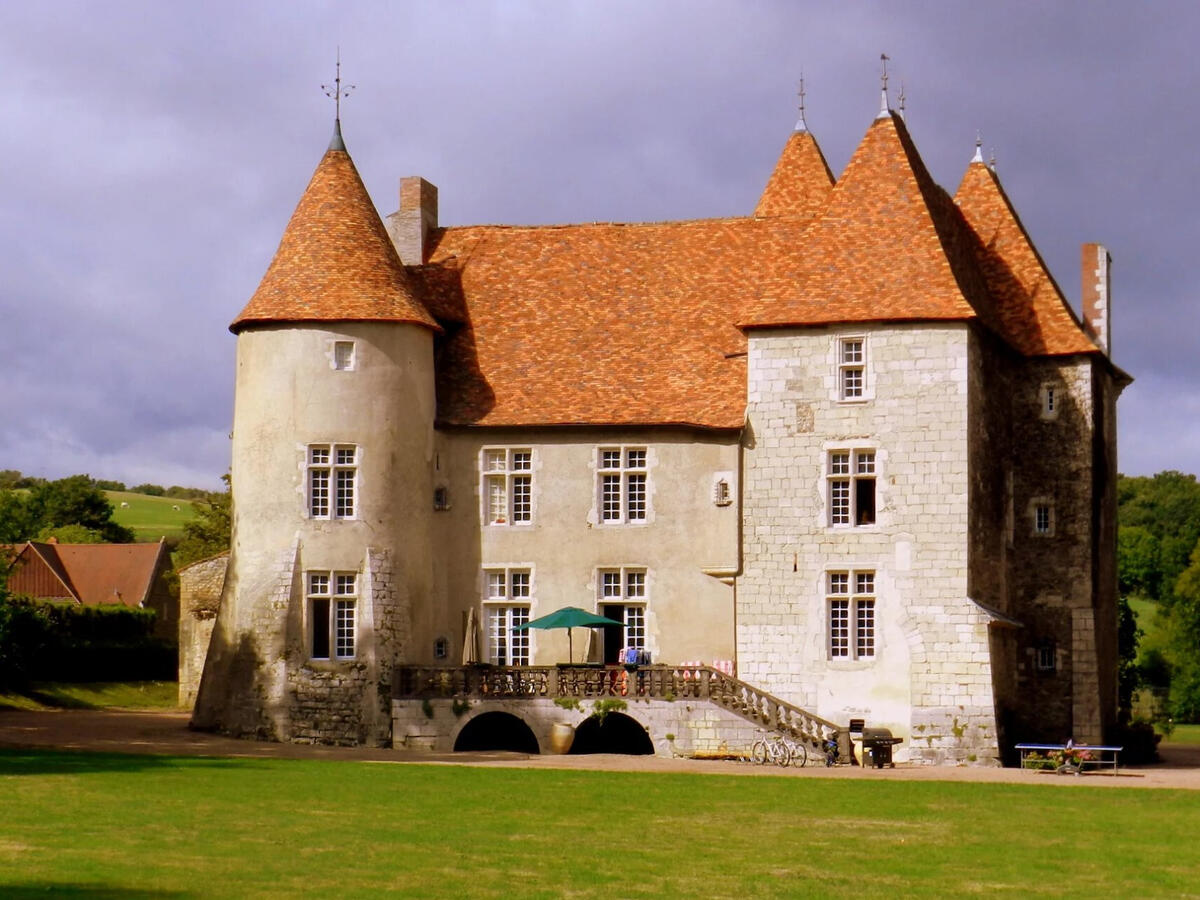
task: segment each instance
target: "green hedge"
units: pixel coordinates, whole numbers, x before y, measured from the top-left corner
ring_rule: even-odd
[[[174,680],[177,676],[177,646],[153,636],[154,611],[120,606],[85,607],[42,603],[30,599],[10,597],[6,600],[0,599],[0,685],[19,686],[31,681],[76,681]]]

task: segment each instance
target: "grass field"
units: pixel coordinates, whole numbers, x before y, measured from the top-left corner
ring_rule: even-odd
[[[119,524],[134,530],[138,541],[157,541],[160,537],[177,538],[182,536],[183,524],[195,517],[192,501],[124,492],[104,492],[114,509],[114,520]],[[128,507],[122,507],[122,503],[127,503]]]
[[[902,896],[1176,896],[1195,891],[1200,881],[1200,855],[1193,838],[1200,825],[1200,807],[1195,792],[1074,787],[556,771],[282,760],[217,759],[0,751],[0,896],[177,897],[398,896],[484,898]]]
[[[37,709],[63,708],[68,709],[97,709],[101,708],[142,709],[176,708],[178,701],[178,682],[151,681],[145,682],[47,683],[35,683],[27,690],[20,693],[0,692],[0,708]]]
[[[1138,625],[1144,632],[1139,644],[1139,658],[1146,651],[1152,649],[1162,649],[1165,645],[1165,635],[1157,620],[1158,604],[1152,601],[1134,598],[1130,598],[1128,602],[1136,617]]]

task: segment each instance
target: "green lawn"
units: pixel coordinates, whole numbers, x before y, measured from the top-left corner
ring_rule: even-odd
[[[124,492],[104,492],[114,509],[113,519],[119,524],[134,530],[137,540],[142,542],[157,541],[160,537],[177,538],[182,536],[183,525],[195,517],[192,501]],[[128,507],[122,507],[122,503],[127,503]]]
[[[1164,742],[1176,744],[1200,744],[1200,724],[1178,724],[1174,726],[1171,734],[1163,738]]]
[[[1194,892],[1200,881],[1200,853],[1193,838],[1200,826],[1200,799],[1195,792],[1061,785],[1010,785],[795,778],[613,773],[250,759],[217,759],[0,751],[0,896],[133,897],[376,897],[386,893],[416,897],[485,898],[904,896],[1177,896]]]
[[[178,682],[149,681],[145,682],[35,683],[23,692],[0,692],[0,708],[41,709],[55,708],[82,709],[115,708],[132,709],[151,709],[174,708],[178,705]]]
[[[1146,651],[1152,649],[1163,649],[1165,645],[1165,636],[1157,618],[1158,612],[1158,604],[1153,601],[1135,598],[1130,598],[1128,602],[1136,617],[1138,625],[1144,632],[1139,644],[1139,657]]]

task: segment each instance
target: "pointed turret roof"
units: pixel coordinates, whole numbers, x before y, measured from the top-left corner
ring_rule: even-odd
[[[783,149],[754,212],[755,216],[794,216],[813,218],[824,209],[834,182],[834,177],[816,140],[810,132],[798,124],[797,129],[790,136]]]
[[[255,294],[230,327],[235,333],[255,323],[355,320],[409,322],[441,330],[421,301],[376,211],[341,138],[340,127],[335,127],[334,135],[285,230],[278,249]]]
[[[993,170],[983,162],[979,151],[969,165],[954,199],[978,239],[976,246],[979,266],[988,284],[1003,335],[1014,348],[1027,355],[1057,355],[1100,352],[1098,348],[1086,334],[1028,235]]]
[[[977,269],[969,230],[951,199],[932,180],[898,115],[875,119],[832,191],[825,212],[809,227],[804,239],[804,258],[791,285],[780,285],[776,294],[764,300],[743,320],[743,327],[771,327],[851,321],[961,320],[978,317],[991,324],[986,287]]]

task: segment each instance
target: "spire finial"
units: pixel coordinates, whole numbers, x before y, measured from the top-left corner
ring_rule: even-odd
[[[991,171],[995,174],[996,168],[996,157],[994,147],[990,154],[988,165]]]
[[[803,71],[800,76],[798,92],[799,104],[799,118],[796,124],[794,131],[800,133],[807,131],[805,116],[805,84]]]
[[[348,85],[343,89],[340,76],[340,44],[337,49],[335,77],[333,86],[322,83],[321,87],[326,96],[335,100],[335,125],[340,132],[340,99],[347,97],[357,87],[353,85]]]
[[[977,131],[977,134],[975,144],[975,152],[971,162],[974,163],[983,163],[981,132]]]
[[[888,106],[887,84],[888,80],[887,65],[889,58],[885,53],[881,53],[880,57],[882,66],[881,87],[881,108],[877,118],[887,118],[890,114]]]
[[[898,97],[899,112],[901,119],[905,118],[906,104],[905,86],[902,80],[900,93]]]

